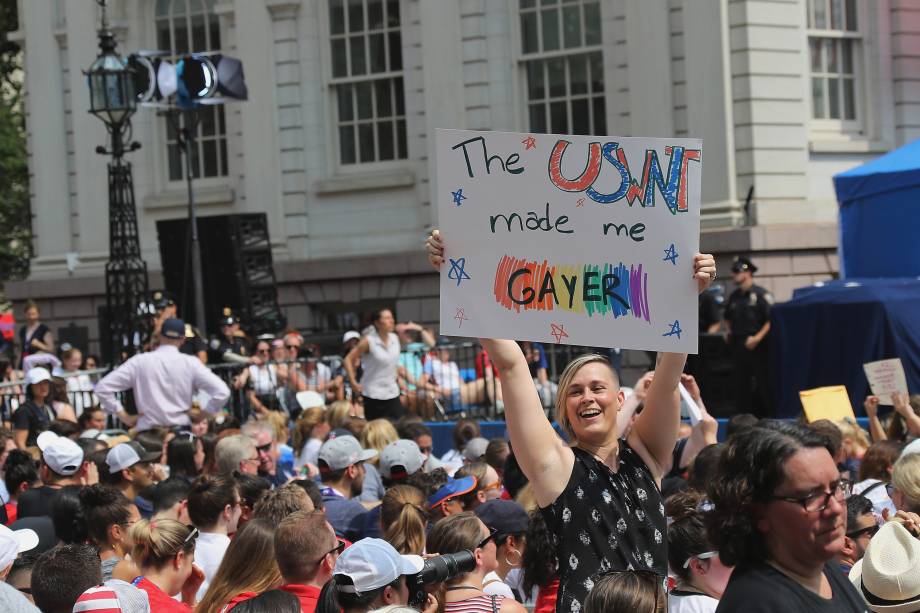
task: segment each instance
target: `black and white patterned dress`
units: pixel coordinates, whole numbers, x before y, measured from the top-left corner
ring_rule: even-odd
[[[667,572],[666,521],[660,492],[647,465],[625,440],[621,439],[619,451],[620,464],[618,472],[614,472],[588,452],[573,447],[575,459],[572,473],[565,490],[550,506],[541,509],[547,525],[555,540],[559,564],[560,584],[556,608],[558,613],[578,613],[587,595],[600,574],[613,570],[652,570],[664,578]]]

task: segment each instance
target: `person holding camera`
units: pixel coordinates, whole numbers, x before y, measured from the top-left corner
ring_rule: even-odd
[[[366,613],[371,610],[391,605],[408,605],[410,596],[409,585],[410,579],[424,569],[424,559],[416,555],[401,555],[386,541],[374,538],[366,538],[357,542],[343,552],[337,560],[332,580],[324,589],[324,598],[329,597],[329,602],[323,601],[323,606],[317,606],[318,613],[326,610],[347,613]],[[437,610],[438,603],[434,597],[427,595],[424,612],[433,613]]]
[[[483,589],[484,577],[498,568],[496,557],[495,531],[491,530],[472,512],[464,512],[446,518],[435,524],[428,536],[427,549],[440,555],[465,553],[457,559],[458,571],[467,570],[443,577],[444,585],[443,591],[444,613],[526,613],[525,607],[513,599],[505,596],[486,594]]]

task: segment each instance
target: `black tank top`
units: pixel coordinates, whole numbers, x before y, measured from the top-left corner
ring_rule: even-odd
[[[554,538],[558,558],[560,581],[556,610],[560,613],[578,613],[587,595],[600,574],[613,570],[651,570],[663,577],[667,575],[666,522],[660,491],[647,465],[625,440],[621,438],[619,454],[620,462],[619,470],[615,473],[589,453],[574,447],[575,461],[571,476],[565,490],[550,506],[541,509],[547,525]]]

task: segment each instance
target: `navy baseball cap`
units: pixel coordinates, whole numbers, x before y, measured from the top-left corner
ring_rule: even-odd
[[[449,478],[446,484],[428,498],[428,505],[431,510],[451,499],[468,493],[474,490],[477,485],[477,479],[473,476],[468,476],[458,479]]]
[[[497,535],[514,535],[526,533],[529,520],[528,514],[522,505],[512,500],[494,499],[485,502],[477,507],[474,512],[487,527],[495,529]]]
[[[167,338],[174,339],[184,339],[186,335],[185,323],[181,319],[175,318],[171,318],[164,321],[161,328],[161,335]]]

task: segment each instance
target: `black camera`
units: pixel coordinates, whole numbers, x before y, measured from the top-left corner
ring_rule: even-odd
[[[427,596],[425,586],[445,581],[459,575],[473,571],[476,566],[476,560],[474,555],[471,551],[465,550],[457,553],[441,555],[427,559],[421,571],[416,574],[406,576],[406,582],[409,592],[409,605],[420,609],[425,607]]]

